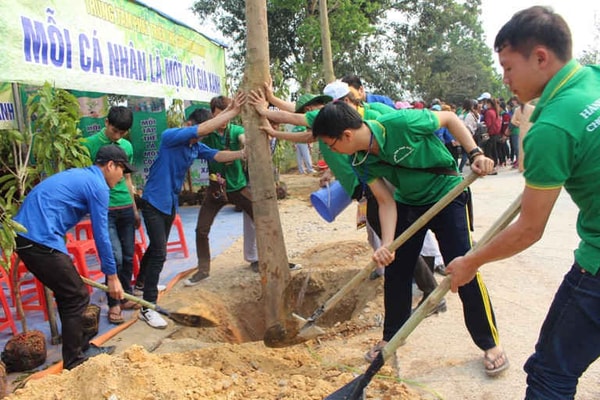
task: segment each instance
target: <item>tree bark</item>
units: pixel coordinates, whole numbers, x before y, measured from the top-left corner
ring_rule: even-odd
[[[261,122],[266,124],[250,105],[246,105],[242,111],[246,140],[246,145],[255,225],[265,313],[266,329],[276,327],[277,330],[286,331],[292,322],[291,314],[285,292],[290,280],[286,248],[283,237],[276,195],[274,175],[269,143],[267,136],[258,128]],[[246,0],[247,34],[247,61],[242,86],[244,91],[261,89],[269,74],[269,50],[266,5],[266,0]]]
[[[326,83],[330,83],[336,80],[334,72],[331,44],[331,38],[329,26],[327,0],[319,0],[319,8],[321,31],[321,36],[323,59],[323,72]]]

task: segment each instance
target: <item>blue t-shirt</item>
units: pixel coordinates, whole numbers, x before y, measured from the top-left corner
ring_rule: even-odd
[[[186,174],[195,159],[205,159],[210,162],[219,151],[200,143],[189,144],[191,140],[197,138],[197,126],[180,128],[173,128],[165,130],[162,135],[158,154],[150,169],[143,192],[142,198],[164,214],[170,215],[178,210],[178,196],[181,191]]]
[[[94,238],[101,263],[102,272],[107,275],[116,274],[116,266],[108,231],[108,216],[109,194],[110,189],[99,166],[91,166],[86,168],[74,168],[52,175],[37,185],[33,189],[26,197],[19,211],[14,219],[26,228],[27,232],[18,234],[30,240],[68,255],[64,237],[86,214],[90,214]]]

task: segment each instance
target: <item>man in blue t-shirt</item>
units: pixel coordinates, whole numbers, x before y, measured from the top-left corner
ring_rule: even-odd
[[[200,142],[202,138],[238,115],[245,100],[245,94],[239,93],[225,110],[214,118],[210,118],[211,114],[199,109],[193,112],[188,119],[185,127],[168,129],[163,132],[157,157],[151,167],[144,188],[142,198],[142,213],[149,238],[149,245],[140,263],[140,274],[137,280],[143,280],[143,299],[155,304],[158,296],[158,282],[167,254],[167,241],[172,224],[178,209],[178,199],[187,171],[196,159],[225,163],[245,158],[244,150],[216,150]],[[139,317],[152,327],[162,329],[167,328],[167,322],[154,310],[143,307]]]
[[[62,349],[63,365],[65,369],[71,369],[93,356],[104,353],[111,354],[115,346],[99,347],[89,343],[90,337],[83,330],[83,316],[90,299],[88,290],[72,261],[65,244],[65,236],[86,214],[90,215],[94,238],[100,259],[102,272],[106,275],[109,295],[116,300],[124,298],[124,292],[118,277],[108,230],[108,217],[109,191],[123,178],[123,174],[133,172],[133,168],[129,165],[127,155],[118,145],[107,145],[98,150],[94,165],[86,168],[74,168],[52,175],[41,182],[28,194],[14,219],[27,230],[16,237],[16,251],[27,268],[37,279],[54,292],[62,327]]]

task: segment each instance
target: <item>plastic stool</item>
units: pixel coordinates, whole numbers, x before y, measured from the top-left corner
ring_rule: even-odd
[[[10,281],[6,273],[7,272],[0,268],[0,303],[4,312],[4,316],[0,316],[0,332],[7,328],[10,328],[14,336],[18,334],[18,333],[13,316],[6,297],[5,290],[12,290],[11,289]],[[6,285],[6,289],[4,287],[1,283],[3,283]]]
[[[45,296],[45,290],[44,285],[31,274],[28,271],[24,263],[20,261],[17,267],[18,269],[17,276],[19,292],[23,311],[42,311],[44,315],[44,320],[48,320],[48,309]],[[7,275],[6,280],[9,284],[11,292],[11,297],[14,292],[14,288],[12,284],[12,279]],[[15,267],[15,263],[17,256],[14,252],[11,257],[11,269]],[[12,298],[12,303],[16,308],[16,299]]]
[[[66,244],[68,252],[73,256],[75,265],[80,275],[90,279],[96,281],[105,276],[101,270],[89,270],[87,264],[86,255],[90,254],[95,255],[98,260],[97,251],[94,240],[75,240],[71,234],[67,232],[67,242]],[[88,285],[88,291],[92,294],[92,287]]]
[[[177,230],[178,236],[178,241],[172,241],[167,243],[167,253],[178,252],[182,251],[184,255],[184,259],[189,257],[189,253],[182,223],[182,221],[179,214],[176,214],[173,222],[173,226],[175,226]]]

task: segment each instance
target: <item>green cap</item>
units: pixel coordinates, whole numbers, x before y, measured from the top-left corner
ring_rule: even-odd
[[[296,113],[303,112],[305,107],[316,103],[320,103],[325,104],[333,100],[331,96],[325,95],[303,94],[299,98],[296,102],[296,106],[295,111]]]

